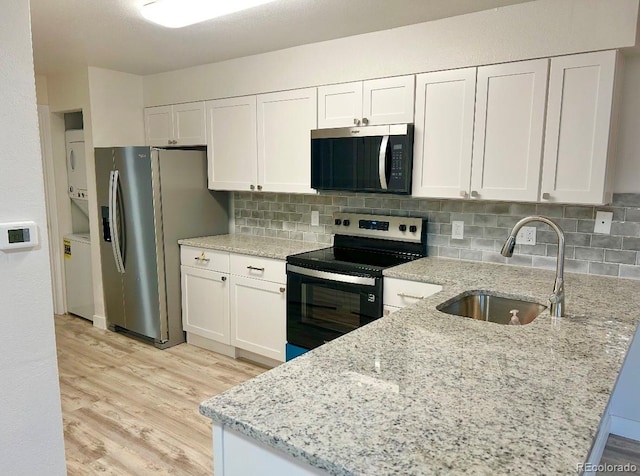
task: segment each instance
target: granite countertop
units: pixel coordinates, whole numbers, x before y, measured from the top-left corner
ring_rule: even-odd
[[[328,247],[332,245],[319,243],[242,234],[228,234],[184,239],[177,241],[181,245],[258,256],[269,258],[285,260],[287,256],[300,253]]]
[[[435,306],[467,290],[488,290],[546,303],[556,274],[552,271],[493,264],[426,258],[385,271],[388,276],[441,284],[444,290],[411,306],[361,328],[200,404],[201,414],[331,474],[436,474],[440,473],[519,474],[575,473],[577,464],[585,461],[635,328],[640,304],[639,281],[575,274],[566,274],[566,317],[554,320],[547,310],[528,326],[506,326],[443,314]]]

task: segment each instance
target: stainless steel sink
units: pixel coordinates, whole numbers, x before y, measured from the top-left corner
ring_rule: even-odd
[[[467,291],[437,306],[439,311],[449,314],[502,324],[529,324],[547,307],[539,303],[526,301],[515,298],[502,297],[483,291]]]

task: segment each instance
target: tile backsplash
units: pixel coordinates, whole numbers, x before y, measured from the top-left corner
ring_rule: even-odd
[[[355,193],[344,193],[309,195],[278,193],[234,192],[233,209],[236,233],[285,238],[331,244],[332,214],[337,211],[420,217],[428,218],[428,255],[433,256],[554,269],[556,264],[557,240],[555,233],[544,223],[532,223],[537,229],[536,245],[517,245],[513,257],[508,259],[501,256],[499,252],[513,225],[524,216],[538,214],[553,218],[564,229],[566,241],[565,266],[566,271],[640,279],[640,194],[615,194],[611,206],[590,206],[427,199]],[[593,233],[596,211],[609,211],[613,213],[611,234],[606,235]],[[464,239],[452,239],[452,221],[464,221]],[[311,226],[311,211],[319,211],[319,226]]]

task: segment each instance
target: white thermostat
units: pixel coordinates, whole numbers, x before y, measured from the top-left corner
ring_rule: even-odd
[[[32,248],[38,245],[38,239],[37,226],[35,222],[27,221],[23,222],[4,223],[0,224],[0,250],[6,251],[15,249],[28,248]]]

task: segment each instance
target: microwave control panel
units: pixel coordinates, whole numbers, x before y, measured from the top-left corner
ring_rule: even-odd
[[[387,159],[390,163],[387,168],[388,178],[388,191],[401,190],[410,190],[411,186],[412,166],[412,152],[410,144],[404,137],[390,137],[390,148],[387,153],[389,154]]]
[[[403,175],[403,144],[394,144],[392,148],[391,163],[391,180],[401,180]]]

